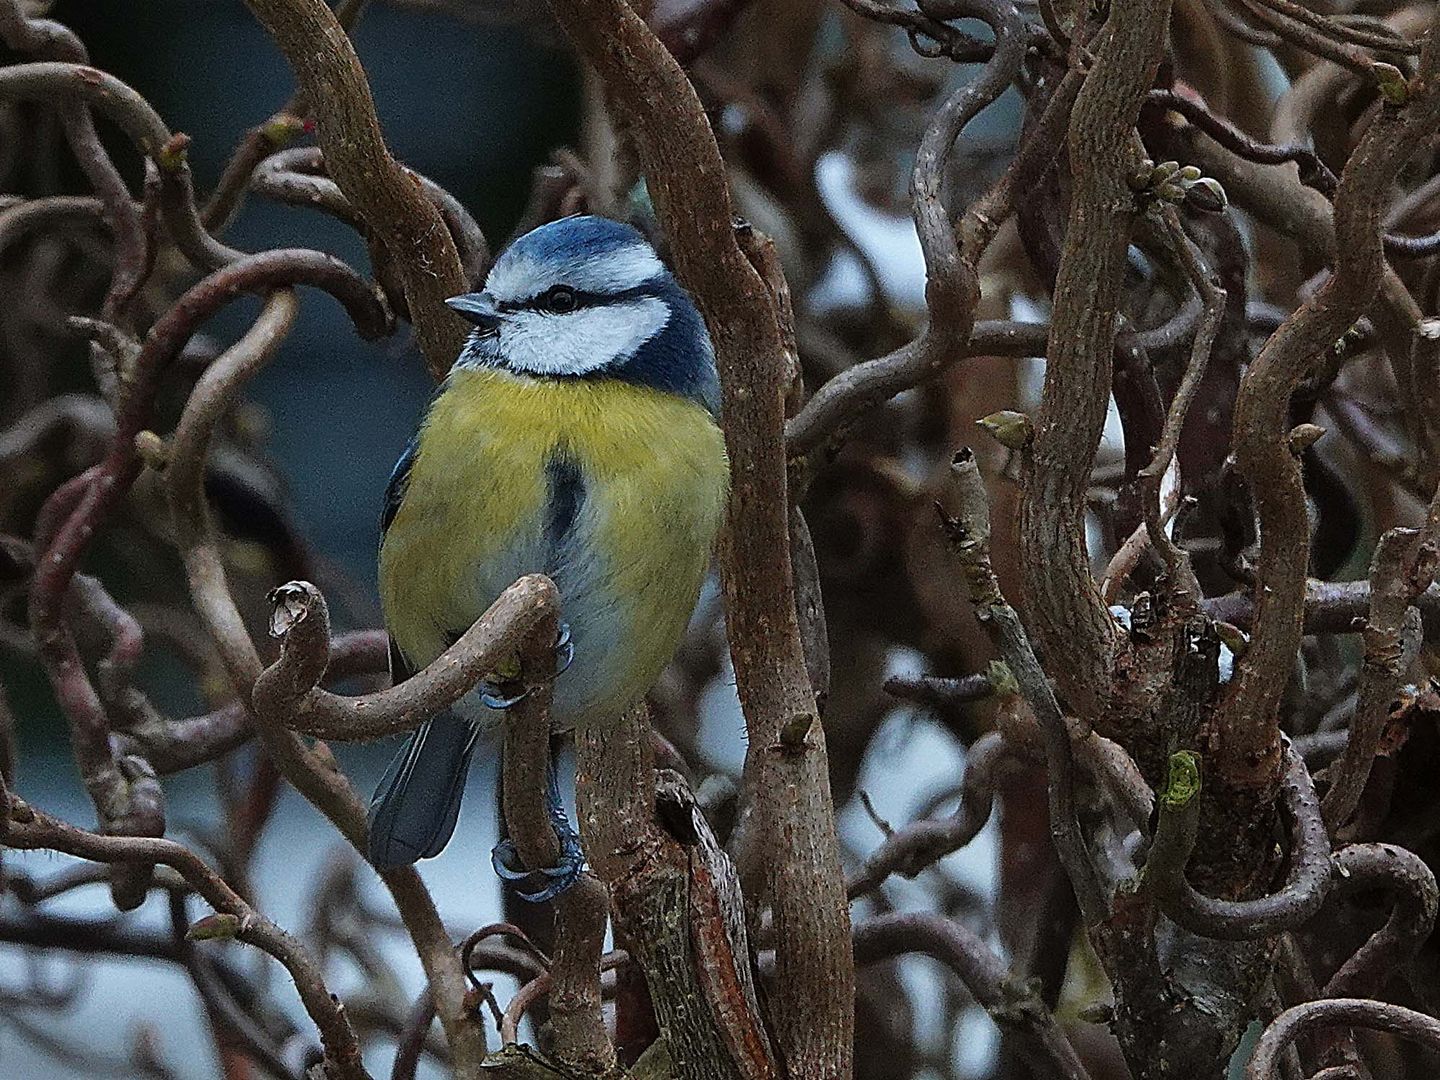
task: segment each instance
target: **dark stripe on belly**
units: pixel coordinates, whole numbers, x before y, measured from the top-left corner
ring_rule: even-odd
[[[585,495],[583,475],[578,464],[564,452],[556,452],[546,462],[547,496],[547,508],[545,528],[545,539],[552,550],[560,546],[574,525],[582,507]]]

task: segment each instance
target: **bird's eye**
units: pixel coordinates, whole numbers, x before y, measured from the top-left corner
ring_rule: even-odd
[[[540,305],[544,310],[554,313],[567,313],[573,311],[577,305],[577,296],[573,289],[563,286],[556,286],[546,291],[540,298]]]

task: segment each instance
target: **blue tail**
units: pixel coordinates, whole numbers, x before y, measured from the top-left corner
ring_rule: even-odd
[[[372,800],[368,818],[368,859],[378,870],[393,869],[439,854],[453,834],[478,733],[476,726],[446,711],[415,730],[385,773]]]

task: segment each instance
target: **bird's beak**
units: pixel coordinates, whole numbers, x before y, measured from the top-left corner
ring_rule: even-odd
[[[445,300],[446,305],[486,333],[491,333],[498,329],[501,316],[490,296],[483,292],[460,295]]]

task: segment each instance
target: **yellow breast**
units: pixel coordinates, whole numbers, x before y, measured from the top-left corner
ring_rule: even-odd
[[[621,707],[646,689],[667,662],[691,614],[723,512],[728,473],[721,433],[704,408],[669,393],[610,380],[528,379],[492,369],[455,372],[426,417],[405,496],[381,546],[380,595],[391,634],[412,663],[424,665],[444,650],[453,634],[466,628],[512,580],[526,572],[551,572],[561,589],[562,607],[576,637],[576,662],[557,687],[557,713],[572,699],[575,707]],[[576,467],[583,486],[583,508],[571,534],[559,549],[546,534],[549,488],[546,466],[559,455]]]

